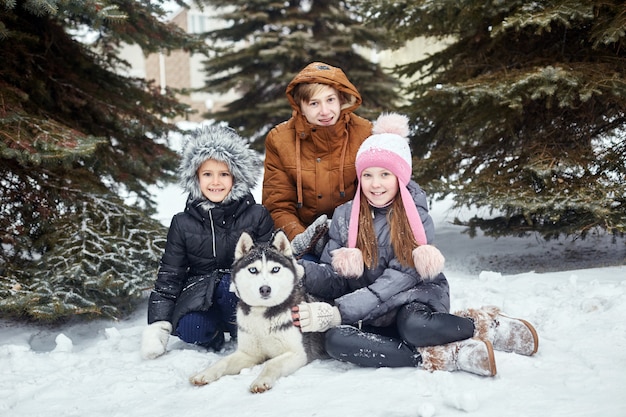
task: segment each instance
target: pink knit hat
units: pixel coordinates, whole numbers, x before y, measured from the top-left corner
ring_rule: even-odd
[[[428,244],[424,228],[415,203],[407,187],[412,175],[412,157],[407,138],[409,133],[408,120],[406,116],[394,113],[380,115],[374,125],[371,136],[363,142],[357,153],[355,164],[359,182],[351,210],[348,232],[348,247],[338,248],[332,252],[332,266],[339,275],[346,277],[361,277],[364,267],[362,253],[356,246],[358,231],[361,191],[360,178],[364,169],[372,167],[386,168],[398,178],[400,194],[410,226],[418,246],[413,249],[412,255],[415,267],[420,276],[425,279],[432,279],[442,272],[445,263],[445,259],[439,250],[433,246]]]
[[[418,244],[423,245],[428,244],[422,222],[413,199],[407,187],[412,175],[412,157],[407,138],[409,133],[408,117],[396,113],[380,114],[374,125],[371,136],[363,142],[357,153],[355,164],[359,182],[352,206],[349,228],[348,241],[348,247],[355,249],[358,231],[360,204],[360,178],[364,169],[374,167],[380,167],[388,170],[398,178],[400,193],[413,234]]]

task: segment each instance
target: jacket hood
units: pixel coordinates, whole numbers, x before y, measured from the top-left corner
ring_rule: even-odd
[[[296,165],[297,177],[296,181],[297,191],[297,207],[303,207],[303,192],[300,141],[310,136],[312,130],[323,130],[328,132],[334,137],[338,138],[338,146],[341,146],[341,157],[339,161],[339,185],[340,199],[345,196],[344,170],[346,150],[350,139],[348,129],[353,111],[357,109],[362,103],[362,98],[355,86],[351,83],[341,69],[322,62],[313,62],[300,71],[288,85],[286,89],[286,95],[292,108],[292,119],[287,123],[292,123],[296,131]],[[315,126],[307,121],[300,108],[300,103],[296,103],[292,94],[295,87],[301,84],[309,84],[316,83],[328,85],[351,97],[349,104],[342,108],[337,123],[332,126]]]
[[[286,89],[286,95],[291,106],[295,113],[300,114],[300,103],[296,103],[292,95],[292,91],[298,84],[307,83],[315,83],[326,84],[355,98],[354,103],[350,106],[343,109],[341,113],[352,112],[358,108],[362,102],[361,96],[355,86],[350,82],[345,74],[341,69],[322,62],[313,62],[300,71],[288,85]]]
[[[205,126],[194,133],[184,138],[181,153],[181,160],[178,172],[180,185],[189,195],[190,200],[199,201],[202,206],[208,209],[214,207],[216,204],[205,198],[200,189],[197,173],[198,168],[208,159],[216,160],[226,164],[233,178],[233,188],[222,203],[227,203],[241,199],[249,193],[256,186],[262,171],[262,160],[257,152],[249,148],[248,143],[231,128],[219,126]]]

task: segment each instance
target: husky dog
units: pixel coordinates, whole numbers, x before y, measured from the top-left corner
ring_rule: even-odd
[[[239,297],[237,312],[238,341],[236,351],[222,358],[205,370],[190,378],[191,384],[204,385],[213,382],[225,375],[238,374],[242,369],[266,362],[260,374],[250,386],[251,393],[261,393],[271,389],[278,378],[291,374],[312,360],[327,357],[324,350],[324,333],[304,333],[292,323],[291,308],[303,301],[313,301],[305,294],[301,280],[305,271],[296,261],[286,234],[279,229],[269,243],[255,244],[249,234],[243,232],[236,247],[231,279],[231,288]]]

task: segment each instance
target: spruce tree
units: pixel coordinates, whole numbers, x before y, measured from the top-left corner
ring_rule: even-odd
[[[626,10],[622,1],[385,1],[369,2],[370,25],[390,28],[390,35],[400,43],[418,37],[433,37],[443,45],[439,51],[418,61],[395,67],[395,74],[409,82],[404,95],[410,102],[405,111],[411,115],[415,130],[413,145],[416,157],[415,172],[418,181],[431,193],[452,194],[458,206],[488,207],[493,211],[490,216],[477,217],[466,223],[493,235],[516,234],[537,231],[547,238],[562,235],[585,235],[588,231],[600,229],[622,233],[626,231]]]
[[[206,62],[207,77],[205,90],[225,93],[232,89],[241,96],[223,109],[206,115],[206,117],[225,122],[253,140],[261,138],[256,145],[261,148],[266,133],[276,124],[286,120],[291,116],[291,109],[285,95],[287,85],[299,71],[311,62],[321,61],[341,68],[363,96],[363,104],[356,113],[370,119],[378,116],[381,112],[393,110],[398,101],[397,82],[377,64],[360,54],[357,47],[374,49],[384,47],[386,40],[386,31],[381,28],[367,28],[363,26],[359,8],[354,8],[351,1],[317,0],[290,0],[286,1],[264,0],[205,0],[204,3],[217,8],[219,17],[231,23],[228,27],[212,30],[205,34],[209,44],[213,46],[213,54]]]
[[[163,23],[162,1],[140,2],[133,0],[89,0],[73,1],[39,0],[20,1],[0,0],[0,237],[0,314],[49,321],[63,320],[75,315],[121,317],[138,300],[155,275],[166,231],[151,215],[155,209],[148,186],[170,179],[179,158],[167,147],[166,134],[176,128],[168,120],[189,110],[175,99],[173,90],[164,94],[150,82],[118,74],[128,65],[118,56],[120,43],[139,44],[145,53],[182,48],[202,53],[206,45],[201,39],[187,35],[176,26]]]

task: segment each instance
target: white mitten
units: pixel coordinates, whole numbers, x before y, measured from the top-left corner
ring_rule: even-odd
[[[310,303],[302,303],[298,305],[300,327],[303,332],[324,332],[333,327],[335,327],[341,324],[341,317],[338,308],[327,303],[323,302],[312,302]]]
[[[292,249],[295,254],[304,254],[311,245],[312,241],[318,230],[318,228],[325,227],[327,224],[328,216],[324,214],[317,218],[314,222],[305,229],[305,231],[299,234],[294,237],[291,243]]]
[[[144,359],[153,359],[165,354],[166,348],[172,328],[172,323],[165,321],[157,321],[147,326],[144,330],[142,335],[141,354]]]

